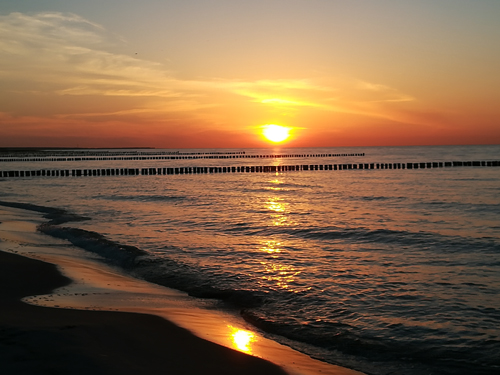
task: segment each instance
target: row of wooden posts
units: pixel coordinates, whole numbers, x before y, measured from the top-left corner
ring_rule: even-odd
[[[394,169],[420,169],[458,167],[493,167],[500,166],[500,161],[454,161],[452,162],[432,162],[410,163],[371,163],[349,164],[305,165],[254,166],[210,167],[141,168],[86,169],[58,170],[45,169],[26,171],[0,171],[0,177],[8,178],[15,177],[59,177],[72,176],[76,177],[87,176],[158,175],[199,174],[228,173],[266,173],[294,171],[353,170]]]
[[[182,160],[205,159],[238,159],[281,158],[300,158],[323,157],[350,157],[365,156],[365,153],[341,154],[254,154],[256,155],[249,154],[233,153],[231,154],[206,154],[162,155],[150,155],[146,156],[142,155],[124,156],[98,156],[52,157],[45,157],[11,158],[13,157],[0,158],[0,162],[20,162],[61,161],[90,161],[113,160]]]
[[[222,155],[245,154],[245,151],[220,151],[198,152],[165,151],[129,151],[125,150],[117,151],[101,151],[89,150],[55,151],[48,151],[44,150],[32,151],[25,149],[14,151],[10,149],[0,148],[0,156],[7,158],[49,157],[87,156],[138,156],[143,155],[147,156],[170,155],[177,155],[181,156],[186,155]]]

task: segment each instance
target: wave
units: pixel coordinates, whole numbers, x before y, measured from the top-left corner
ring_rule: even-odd
[[[464,374],[493,375],[500,365],[500,361],[495,352],[500,345],[500,341],[494,340],[485,340],[474,345],[464,345],[459,338],[454,348],[440,341],[430,342],[423,340],[416,340],[413,336],[411,341],[396,340],[367,335],[341,323],[333,324],[326,330],[312,324],[307,325],[295,324],[283,324],[269,319],[266,311],[244,309],[241,315],[249,323],[267,332],[285,337],[292,340],[328,349],[330,353],[338,350],[342,353],[328,358],[332,362],[350,363],[368,372],[371,367],[374,374],[392,374],[396,373],[415,374],[430,374],[451,375]],[[473,363],[467,362],[463,358],[477,358]]]
[[[488,203],[475,203],[477,204],[458,202],[429,201],[425,202],[420,202],[413,205],[416,209],[425,210],[429,209],[434,210],[437,208],[443,210],[451,212],[468,212],[480,214],[491,213],[498,215],[500,211],[500,204]]]
[[[126,245],[107,239],[103,234],[78,228],[61,226],[61,224],[71,221],[89,220],[87,218],[70,214],[65,210],[23,203],[0,202],[2,205],[45,213],[43,214],[49,221],[38,226],[39,231],[50,236],[66,240],[78,247],[101,256],[104,261],[115,266],[119,266],[133,275],[150,282],[184,291],[192,296],[200,298],[218,299],[239,308],[259,306],[264,303],[265,293],[256,291],[242,290],[217,287],[211,284],[211,279],[196,269],[185,264],[163,257],[155,256],[135,246]]]
[[[48,223],[38,226],[38,230],[43,233],[54,237],[66,240],[76,246],[101,256],[107,261],[126,269],[130,269],[136,265],[138,257],[147,255],[147,253],[134,246],[120,244],[116,242],[109,240],[99,233],[72,227],[62,227]]]
[[[56,208],[41,206],[33,204],[27,203],[14,202],[0,201],[0,205],[16,208],[23,209],[43,213],[43,217],[49,220],[48,224],[53,225],[57,225],[69,222],[76,222],[81,221],[90,220],[90,218],[70,213],[65,210]]]
[[[370,229],[361,227],[355,228],[345,228],[332,226],[326,227],[301,228],[283,227],[254,226],[250,224],[238,223],[232,225],[223,231],[230,233],[246,236],[247,235],[287,235],[309,240],[328,241],[341,241],[347,243],[389,244],[415,248],[421,250],[427,250],[438,251],[446,253],[453,253],[466,252],[471,250],[498,253],[500,250],[500,243],[494,238],[488,237],[476,238],[444,235],[431,232],[418,232],[402,231],[387,229]]]
[[[93,199],[102,199],[114,201],[128,201],[149,202],[172,201],[183,201],[189,199],[187,196],[181,196],[159,195],[112,195],[110,196],[100,195],[98,196],[94,196]]]
[[[399,202],[407,200],[409,198],[401,196],[400,197],[384,196],[360,196],[362,197],[354,198],[350,198],[354,200],[356,199],[364,201],[395,201]]]
[[[195,267],[170,258],[164,255],[157,255],[153,256],[147,256],[134,259],[133,266],[130,270],[133,275],[140,278],[156,284],[184,291],[193,297],[211,299],[217,299],[237,308],[261,306],[265,301],[266,293],[257,291],[218,286],[214,281],[213,277]]]

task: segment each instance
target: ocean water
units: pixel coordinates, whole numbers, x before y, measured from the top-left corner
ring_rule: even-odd
[[[195,296],[214,299],[214,307],[233,311],[275,339],[322,360],[376,375],[399,374],[496,374],[500,372],[500,167],[455,167],[438,169],[390,170],[295,171],[275,173],[234,173],[134,176],[0,178],[0,200],[59,208],[88,219],[45,229],[47,233],[72,240],[75,244],[100,254],[110,263],[120,266],[138,277],[186,291]],[[165,160],[24,161],[0,162],[0,170],[231,166],[469,161],[500,160],[500,146],[447,146],[443,147],[394,147],[311,149],[179,150],[183,153],[244,151],[246,155],[293,154],[343,154],[362,153],[366,156]]]

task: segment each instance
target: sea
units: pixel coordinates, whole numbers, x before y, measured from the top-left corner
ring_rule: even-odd
[[[63,210],[77,219],[46,228],[46,233],[69,240],[136,277],[184,291],[197,298],[213,300],[215,308],[236,313],[270,337],[318,359],[374,375],[404,374],[415,375],[500,374],[500,167],[476,166],[406,169],[314,169],[248,173],[246,167],[261,166],[336,165],[354,163],[407,163],[500,160],[500,145],[479,146],[371,147],[290,149],[283,148],[259,149],[99,150],[99,157],[60,158],[61,154],[79,151],[41,151],[35,159],[20,154],[0,163],[0,171],[49,169],[54,170],[124,168],[242,167],[243,172],[121,176],[0,177],[0,200]],[[102,157],[121,152],[141,158]],[[181,157],[158,159],[159,154]],[[97,150],[88,150],[86,155],[95,155]]]

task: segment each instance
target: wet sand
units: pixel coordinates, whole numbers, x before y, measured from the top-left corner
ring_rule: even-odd
[[[199,338],[187,331],[157,316],[122,312],[72,310],[33,306],[20,301],[24,296],[49,293],[55,288],[68,284],[70,280],[60,274],[54,265],[14,254],[0,252],[0,355],[3,374],[50,374],[54,373],[75,374],[136,374],[140,373],[157,374],[161,373],[182,374],[286,374],[278,366],[258,358],[235,351]]]

